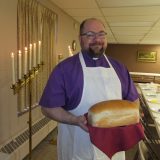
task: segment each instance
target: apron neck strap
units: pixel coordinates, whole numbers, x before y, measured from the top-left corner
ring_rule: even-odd
[[[105,54],[104,55],[104,56],[106,59],[111,69],[112,67],[113,69],[112,65]]]
[[[83,57],[82,52],[79,53],[79,58],[82,66],[83,68],[87,66],[86,65]]]

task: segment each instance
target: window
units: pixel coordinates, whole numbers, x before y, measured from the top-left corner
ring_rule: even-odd
[[[17,70],[16,72],[17,82],[15,86],[15,90],[17,95],[17,105],[18,115],[22,115],[23,113],[28,111],[30,105],[32,108],[36,107],[40,98],[45,85],[48,79],[50,73],[52,69],[56,63],[56,58],[54,52],[54,44],[55,44],[57,15],[51,10],[45,7],[36,0],[29,0],[25,1],[23,0],[19,0],[17,6],[17,57]],[[20,53],[20,58],[19,55],[19,51]]]

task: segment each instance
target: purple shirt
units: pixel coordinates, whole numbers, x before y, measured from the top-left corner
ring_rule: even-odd
[[[66,110],[70,110],[76,108],[80,102],[82,96],[83,86],[83,73],[81,64],[79,58],[79,54],[77,54],[73,56],[68,58],[57,65],[52,72],[45,88],[39,103],[42,107],[54,108],[55,107],[62,107]],[[122,89],[122,99],[133,101],[137,99],[138,98],[138,94],[136,89],[130,76],[128,71],[124,65],[116,61],[109,57],[108,58],[109,60],[116,72],[120,80]],[[103,54],[98,60],[94,60],[86,53],[82,53],[87,67],[99,67],[99,66],[108,68],[109,65]]]

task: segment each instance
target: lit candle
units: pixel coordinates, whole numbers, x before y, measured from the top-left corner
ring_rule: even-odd
[[[15,78],[15,60],[14,53],[12,51],[11,55],[12,69],[12,83],[15,84],[16,83]]]
[[[36,43],[34,43],[33,46],[33,67],[36,67]]]
[[[22,60],[21,62],[22,58],[21,56],[22,56],[20,49],[18,52],[18,64],[19,70],[18,74],[19,72],[18,77],[19,81],[22,77],[22,73],[21,66]]]
[[[27,64],[28,60],[28,56],[27,53],[28,55],[27,47],[25,47],[24,58],[24,75],[28,74],[27,73],[27,69],[28,65]]]
[[[69,56],[73,56],[72,49],[71,51],[71,46],[69,44],[68,48],[69,52]]]
[[[33,69],[32,68],[32,44],[30,44],[29,57],[29,70]]]
[[[38,50],[38,64],[42,63],[40,62],[41,60],[41,41],[39,41]]]

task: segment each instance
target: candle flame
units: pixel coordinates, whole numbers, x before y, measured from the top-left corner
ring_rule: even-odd
[[[11,56],[12,57],[14,57],[14,53],[12,51]]]

